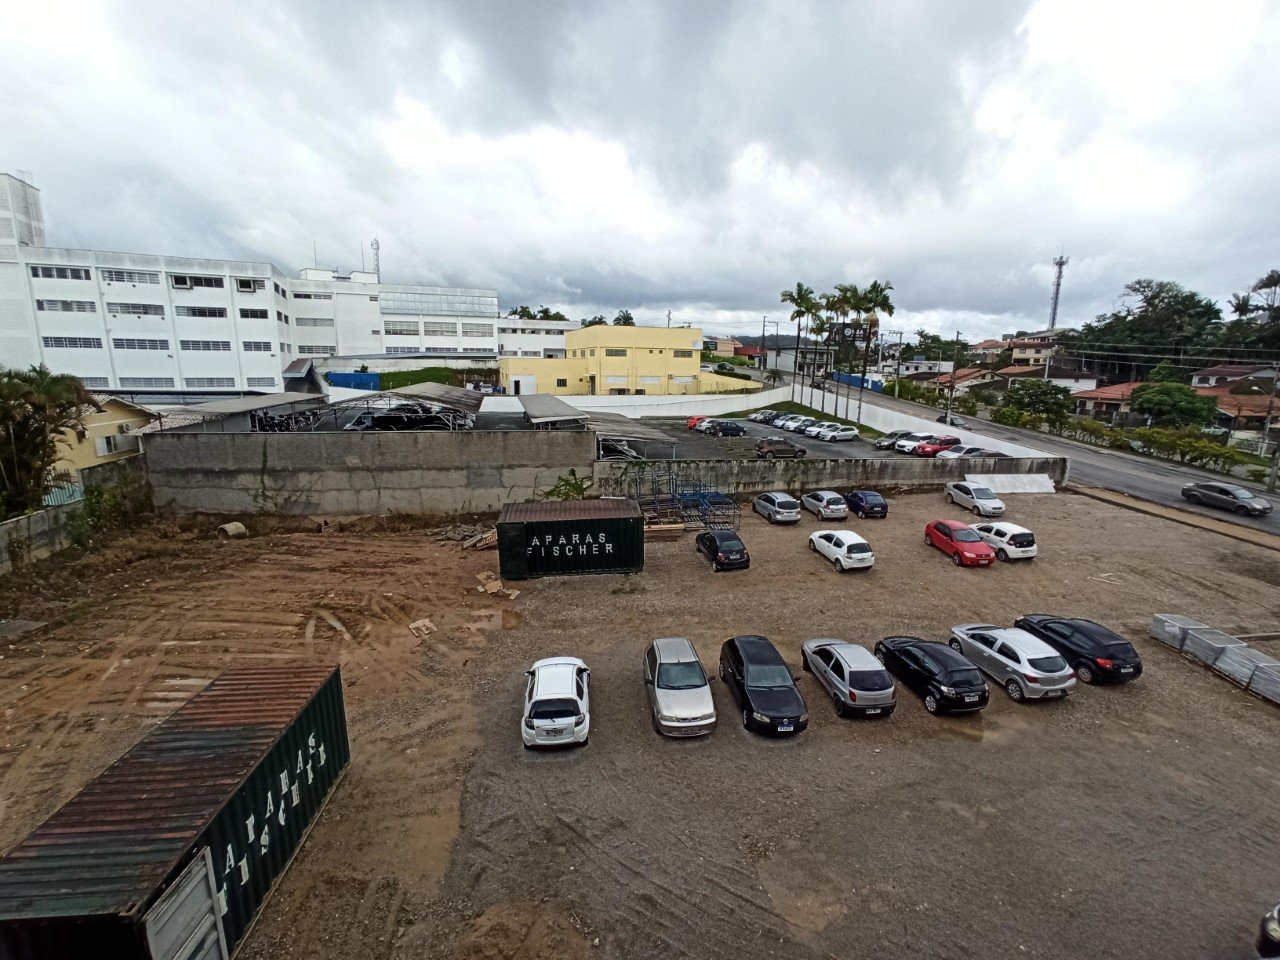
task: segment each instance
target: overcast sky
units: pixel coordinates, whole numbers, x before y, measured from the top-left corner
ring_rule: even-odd
[[[42,191],[51,245],[269,261],[290,272],[311,264],[359,269],[362,241],[381,238],[383,280],[497,288],[504,306],[550,304],[576,317],[629,307],[641,322],[690,321],[714,332],[759,332],[761,315],[785,319],[777,293],[801,280],[821,291],[839,282],[891,281],[899,310],[889,327],[988,336],[1047,323],[1054,255],[1068,254],[1059,325],[1074,325],[1112,307],[1126,281],[1145,276],[1175,280],[1220,301],[1280,264],[1280,5],[1262,0],[1131,2],[1120,0],[821,2],[392,2],[98,3],[11,5],[0,42],[0,170],[26,170]]]

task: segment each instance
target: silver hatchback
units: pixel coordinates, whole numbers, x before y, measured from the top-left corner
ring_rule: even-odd
[[[802,665],[804,670],[811,673],[828,694],[838,715],[871,716],[890,716],[896,707],[896,691],[892,680],[882,664],[865,648],[851,643],[832,639],[813,639],[802,643]]]
[[[1044,641],[1017,627],[1002,628],[984,624],[967,624],[954,627],[951,632],[950,646],[968,658],[980,669],[1001,684],[1010,698],[1016,702],[1033,699],[1064,698],[1075,689],[1077,683],[1074,672],[1061,655]]]
[[[653,726],[658,732],[671,737],[690,737],[710,734],[716,727],[716,712],[708,678],[690,641],[682,637],[655,639],[644,656],[644,677],[651,704]]]
[[[762,493],[753,500],[753,509],[771,523],[797,523],[801,517],[801,507],[799,502],[789,494],[781,491]]]

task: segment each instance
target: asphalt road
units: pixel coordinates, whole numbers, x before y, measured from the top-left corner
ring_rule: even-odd
[[[677,442],[675,453],[679,459],[755,459],[754,446],[759,439],[767,437],[784,437],[805,449],[809,458],[836,459],[864,459],[904,455],[875,449],[871,442],[861,441],[826,442],[744,419],[735,420],[746,428],[747,435],[743,437],[718,437],[687,429],[687,419],[675,419],[654,419],[646,421],[650,425],[659,427]]]
[[[1192,505],[1180,497],[1180,489],[1186,483],[1209,480],[1221,482],[1224,478],[1220,475],[1147,457],[1100,449],[1054,437],[1048,434],[1007,427],[968,416],[973,432],[1035,447],[1052,455],[1067,457],[1071,460],[1069,480],[1081,485],[1097,487],[1143,498],[1161,504],[1255,529],[1280,534],[1280,512],[1275,511],[1263,518],[1238,517],[1226,511]],[[874,394],[869,391],[865,394],[864,402],[932,419],[937,413],[931,408]],[[1247,483],[1239,484],[1257,493],[1265,495],[1261,487]],[[1271,497],[1274,504],[1279,498]]]

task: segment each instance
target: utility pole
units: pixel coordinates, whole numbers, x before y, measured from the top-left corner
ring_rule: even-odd
[[[1065,256],[1060,256],[1052,261],[1056,269],[1056,274],[1053,289],[1049,326],[1050,331],[1055,329],[1063,271],[1070,259]]]
[[[760,348],[761,366],[760,368],[763,372],[767,367],[767,354],[766,335],[767,315],[762,315],[762,330]]]
[[[1272,420],[1273,405],[1277,389],[1280,385],[1280,381],[1274,375],[1270,385],[1263,437],[1263,449],[1265,453],[1267,443],[1270,439]],[[1277,483],[1277,474],[1280,469],[1280,443],[1277,443],[1272,453],[1272,461],[1266,485],[1266,492],[1275,494]]]
[[[945,416],[945,422],[947,426],[952,426],[952,408],[956,386],[956,383],[959,366],[958,362],[960,349],[961,337],[961,331],[956,330],[956,346],[953,355],[953,368],[950,381]]]
[[[903,331],[898,331],[898,346],[897,357],[895,367],[895,399],[898,399],[900,390],[899,383],[901,375],[901,366],[902,360],[901,356],[903,348]]]

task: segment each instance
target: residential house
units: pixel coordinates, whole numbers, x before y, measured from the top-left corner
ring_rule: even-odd
[[[1133,391],[1142,384],[1141,380],[1117,384],[1114,384],[1080,392],[1073,396],[1077,403],[1076,415],[1091,417],[1100,420],[1110,421],[1119,415],[1129,413]]]
[[[969,367],[943,374],[928,381],[926,385],[940,392],[958,394],[962,395],[975,386],[984,385],[995,377],[991,371],[981,368]]]
[[[1099,381],[1095,376],[1084,374],[1070,368],[1059,367],[1056,363],[1048,368],[1048,381],[1067,388],[1074,394],[1097,388]],[[995,371],[995,376],[1009,381],[1028,378],[1045,379],[1045,367],[1028,364],[1022,365],[1015,364]],[[1008,389],[999,387],[993,380],[992,389]]]
[[[1235,382],[1247,377],[1274,380],[1278,374],[1276,365],[1254,364],[1223,364],[1194,371],[1191,375],[1191,386],[1196,387],[1212,387]]]
[[[79,472],[84,468],[137,455],[139,451],[139,441],[134,431],[158,419],[159,414],[148,409],[120,398],[99,394],[92,394],[93,404],[82,411],[80,429],[64,431],[59,440],[61,456],[54,469],[68,471],[79,480]]]
[[[734,356],[737,349],[742,348],[743,344],[732,336],[718,337],[704,337],[702,349],[717,356]]]
[[[989,362],[997,357],[1002,352],[1008,348],[1008,341],[1000,339],[986,339],[970,346],[968,352],[971,357],[981,362]]]

